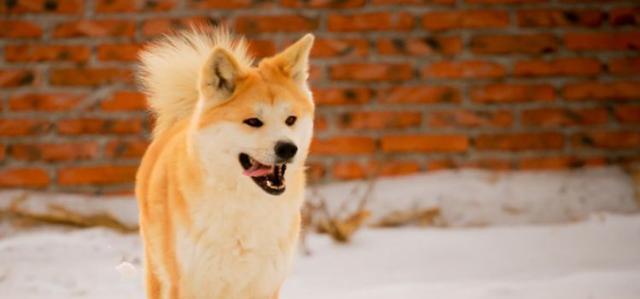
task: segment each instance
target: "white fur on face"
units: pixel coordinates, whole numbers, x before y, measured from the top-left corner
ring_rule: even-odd
[[[254,117],[258,118],[263,122],[263,126],[259,128],[250,127],[241,121],[237,123],[225,122],[219,122],[198,130],[195,135],[195,145],[208,175],[221,179],[221,177],[228,177],[230,171],[241,175],[243,170],[238,160],[239,153],[245,153],[262,163],[268,165],[275,163],[276,157],[274,148],[277,142],[293,142],[298,148],[298,152],[289,165],[289,169],[303,167],[309,147],[313,130],[313,115],[294,115],[290,102],[284,101],[276,101],[273,105],[258,103],[254,106]],[[297,121],[291,126],[287,126],[285,122],[289,116],[297,116]],[[288,171],[285,175],[286,180],[289,175],[292,171]]]

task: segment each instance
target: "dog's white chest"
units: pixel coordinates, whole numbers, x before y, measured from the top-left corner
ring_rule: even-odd
[[[289,269],[291,257],[295,245],[291,244],[292,224],[296,219],[296,209],[288,206],[281,202],[272,202],[281,199],[263,198],[259,200],[216,201],[202,207],[195,213],[194,224],[191,235],[177,232],[178,257],[181,259],[182,285],[188,288],[184,291],[190,294],[190,298],[269,298],[275,293],[284,280]]]

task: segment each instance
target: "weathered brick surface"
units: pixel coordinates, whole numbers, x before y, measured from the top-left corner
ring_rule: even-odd
[[[90,49],[88,46],[78,45],[10,45],[5,48],[5,59],[9,62],[32,62],[55,61],[62,61],[83,62],[87,61],[90,55]]]
[[[24,144],[20,143],[12,145],[9,150],[10,153],[15,159],[29,161],[52,161],[79,160],[83,160],[96,158],[98,153],[98,144],[95,142],[76,142],[72,143],[62,143]]]
[[[108,0],[21,0],[0,2],[0,114],[0,188],[41,188],[55,191],[108,192],[131,191],[136,167],[147,146],[153,119],[147,112],[144,95],[138,91],[132,76],[138,53],[145,43],[172,30],[192,25],[224,23],[248,37],[251,53],[260,58],[270,56],[308,31],[318,37],[312,53],[311,84],[317,105],[316,133],[309,161],[309,178],[313,181],[361,179],[374,175],[401,175],[415,172],[467,167],[494,169],[559,169],[638,161],[640,148],[640,9],[636,1],[518,0],[292,0],[270,1],[244,0],[166,0],[144,1]]]
[[[14,111],[68,111],[76,108],[83,98],[83,94],[73,93],[25,93],[23,94],[16,94],[9,97],[8,102],[9,110]]]

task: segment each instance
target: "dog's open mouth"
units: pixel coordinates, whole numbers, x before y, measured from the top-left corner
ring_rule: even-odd
[[[239,161],[244,170],[243,174],[252,178],[254,182],[266,192],[272,195],[281,195],[286,189],[284,176],[286,169],[286,164],[266,165],[261,163],[244,153],[239,154]]]

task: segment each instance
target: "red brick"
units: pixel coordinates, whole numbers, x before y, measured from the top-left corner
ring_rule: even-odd
[[[509,23],[509,14],[505,11],[481,10],[469,10],[467,11],[444,11],[430,12],[423,15],[422,20],[422,25],[429,30],[444,30],[468,28],[499,28],[506,27]]]
[[[538,150],[547,150],[562,149],[564,145],[564,138],[562,134],[556,133],[510,133],[506,134],[483,134],[478,136],[475,140],[475,147],[479,150],[515,151]]]
[[[572,162],[570,166],[572,168],[585,167],[598,166],[602,166],[607,164],[607,159],[601,156],[592,156],[590,157],[572,157]]]
[[[420,103],[424,104],[431,103],[459,103],[461,100],[461,95],[459,90],[452,87],[444,86],[399,86],[385,90],[380,97],[380,101],[384,103],[392,103],[401,104]]]
[[[576,57],[574,58],[560,58],[552,60],[541,60],[541,59],[521,61],[516,61],[514,68],[514,74],[518,76],[529,76],[533,77],[540,76],[591,76],[599,74],[602,69],[601,63],[597,59]]]
[[[417,112],[384,111],[375,111],[369,112],[359,111],[357,112],[344,113],[339,116],[339,127],[347,129],[376,129],[399,128],[406,128],[419,126],[421,122],[421,113]]]
[[[471,89],[471,97],[474,102],[487,103],[506,103],[519,102],[542,101],[553,101],[555,98],[555,91],[553,87],[549,85],[507,84],[498,83]]]
[[[623,149],[640,148],[640,132],[635,131],[598,131],[596,132],[577,133],[573,137],[573,144],[577,147],[593,147],[607,149]]]
[[[518,168],[525,170],[557,170],[571,168],[577,163],[576,159],[571,157],[535,157],[533,158],[525,158],[521,159],[518,163]]]
[[[59,38],[88,37],[115,37],[119,36],[124,37],[133,37],[135,30],[135,24],[133,21],[115,20],[80,20],[76,21],[71,21],[60,24],[56,26],[54,31],[53,36]]]
[[[501,171],[509,170],[513,168],[511,162],[507,160],[487,158],[483,159],[476,159],[464,162],[460,167],[468,168],[472,168],[487,169]]]
[[[145,11],[166,11],[170,10],[174,8],[178,0],[164,0],[142,1],[118,0],[97,0],[96,3],[96,12],[101,13],[121,13]]]
[[[58,183],[63,186],[82,185],[99,185],[125,183],[133,183],[135,178],[137,167],[133,166],[119,166],[105,165],[103,166],[75,167],[67,167],[63,168],[58,171]]]
[[[113,140],[108,142],[105,147],[105,156],[109,158],[141,158],[145,152],[149,144],[147,140],[140,139],[132,140],[121,140]]]
[[[455,0],[373,0],[373,4],[378,5],[398,5],[402,4],[417,5],[428,5],[437,4],[450,5],[455,4]]]
[[[422,70],[422,76],[425,78],[447,78],[451,79],[468,78],[492,78],[503,77],[506,71],[502,65],[496,63],[483,61],[471,60],[465,61],[438,62],[425,66]]]
[[[560,3],[568,3],[577,4],[594,3],[601,4],[605,3],[609,3],[624,2],[624,0],[559,0]]]
[[[314,118],[314,132],[321,132],[326,130],[328,126],[328,123],[326,118],[325,117],[316,115]]]
[[[336,137],[321,139],[314,139],[311,144],[311,148],[310,152],[315,155],[339,155],[362,154],[369,154],[373,153],[376,147],[375,141],[371,138],[367,137],[345,136],[347,137]]]
[[[393,176],[406,175],[414,173],[420,171],[420,166],[418,163],[411,161],[378,161],[370,164],[374,172],[378,173],[378,175],[385,176]]]
[[[377,41],[378,53],[385,55],[415,55],[417,56],[439,54],[446,55],[452,55],[460,53],[463,47],[461,38],[447,36],[445,37],[435,37],[413,38],[384,38]]]
[[[15,62],[32,62],[55,61],[62,61],[83,62],[87,61],[90,55],[90,50],[88,46],[74,45],[8,45],[5,49],[5,57],[6,61]]]
[[[325,88],[323,89],[314,89],[313,93],[314,95],[314,102],[319,105],[337,105],[360,104],[365,104],[369,102],[372,96],[372,90],[365,88]]]
[[[567,33],[564,38],[565,45],[568,49],[576,51],[601,50],[636,50],[640,49],[640,32],[597,32],[599,33],[589,32],[579,33],[573,32],[575,33]]]
[[[101,13],[129,12],[136,12],[139,1],[119,0],[97,0],[95,4],[95,8],[96,12]]]
[[[17,136],[36,135],[44,133],[49,129],[49,125],[45,122],[40,120],[30,119],[8,119],[0,119],[0,136]]]
[[[48,186],[50,181],[47,173],[45,170],[38,168],[5,168],[0,171],[0,188],[40,188]]]
[[[435,171],[447,169],[469,168],[480,169],[487,169],[497,171],[503,171],[513,169],[511,161],[507,160],[498,159],[492,158],[484,158],[482,159],[474,159],[466,161],[454,161],[450,159],[434,160],[427,162],[427,169],[430,171]]]
[[[236,19],[236,30],[241,33],[248,34],[253,34],[267,32],[306,32],[315,30],[318,26],[318,20],[313,18],[306,17],[299,15],[265,15],[263,16],[238,16]]]
[[[31,85],[35,82],[35,75],[33,71],[24,69],[0,69],[0,87],[15,87]]]
[[[537,3],[546,2],[549,0],[466,0],[465,2],[476,4],[518,4]]]
[[[541,9],[530,9],[526,10],[521,10],[517,12],[518,25],[524,27],[558,27],[573,26],[596,27],[601,25],[605,18],[605,13],[601,11],[593,9],[585,10],[563,10]]]
[[[640,123],[640,105],[620,105],[615,107],[614,112],[615,116],[621,123],[625,123],[636,124]]]
[[[551,34],[540,34],[498,35],[494,34],[492,35],[486,35],[476,36],[472,38],[470,45],[471,50],[475,53],[480,54],[510,54],[515,53],[538,54],[557,52],[559,42],[555,36]]]
[[[96,158],[98,154],[98,144],[94,142],[77,142],[75,143],[52,143],[30,144],[15,144],[10,147],[10,154],[14,159],[28,161],[57,161],[80,160],[84,160]]]
[[[58,0],[54,1],[40,0],[20,0],[18,1],[6,1],[0,2],[0,14],[13,14],[36,13],[73,14],[77,14],[83,11],[83,0]]]
[[[589,82],[583,82],[568,84],[563,89],[563,95],[565,99],[574,101],[583,100],[631,100],[640,99],[640,82],[627,81],[613,82],[598,82],[593,81]]]
[[[419,171],[420,167],[417,163],[413,162],[397,161],[371,162],[363,164],[355,161],[344,161],[342,162],[337,162],[333,164],[333,177],[336,178],[345,180],[358,179],[362,179],[374,177],[394,176],[411,174]]]
[[[249,41],[249,52],[253,57],[261,58],[271,56],[277,53],[276,47],[274,42],[270,40],[256,40],[254,39]],[[317,39],[314,43],[314,48],[317,47]]]
[[[142,130],[142,119],[110,119],[88,118],[76,118],[74,119],[67,119],[59,121],[57,125],[59,134],[70,135],[93,134],[131,134],[140,133]]]
[[[309,183],[315,183],[320,182],[325,176],[326,172],[326,168],[323,164],[311,162],[306,164],[306,171],[307,179]]]
[[[322,58],[327,57],[365,57],[368,53],[368,41],[364,39],[325,39],[319,38],[315,40],[311,53],[312,57]]]
[[[307,7],[314,8],[354,8],[363,6],[366,2],[366,0],[311,0],[282,0],[282,5],[286,7],[301,8]]]
[[[52,69],[50,72],[50,83],[54,85],[67,86],[97,86],[115,83],[133,83],[133,77],[130,71],[126,69],[114,68],[61,68],[59,69]]]
[[[614,58],[609,60],[608,67],[609,72],[613,74],[620,75],[635,75],[640,74],[640,57],[627,57],[623,58]]]
[[[9,108],[14,111],[66,111],[74,109],[82,100],[85,95],[84,94],[62,93],[28,93],[24,94],[14,95],[9,98]]]
[[[107,111],[143,111],[147,109],[146,103],[146,99],[143,93],[139,92],[129,91],[117,91],[112,94],[112,96],[106,99],[100,103],[100,109]]]
[[[189,5],[195,8],[208,9],[224,9],[245,8],[253,6],[253,1],[249,0],[203,0],[201,1],[189,1]]]
[[[528,125],[534,127],[560,127],[576,125],[598,125],[606,123],[608,119],[608,113],[606,109],[602,108],[561,109],[559,108],[539,108],[537,109],[526,110],[522,112],[522,121],[524,125]]]
[[[454,169],[459,167],[458,163],[455,162],[450,159],[442,159],[440,160],[435,160],[427,162],[427,166],[426,166],[428,171],[436,171],[443,170]]]
[[[609,16],[610,21],[611,25],[615,26],[636,25],[634,26],[640,25],[640,7],[625,7],[623,8],[616,8],[610,11]]]
[[[97,56],[99,60],[104,61],[136,61],[138,58],[138,52],[141,48],[141,45],[137,44],[120,43],[118,44],[102,44],[97,47]]]
[[[28,21],[20,20],[0,20],[0,38],[34,38],[41,37],[43,32],[39,25]]]
[[[377,64],[367,63],[354,63],[350,64],[346,64],[332,65],[330,69],[330,75],[332,79],[337,80],[369,81],[396,81],[407,80],[412,77],[412,69],[411,65],[405,63],[401,64],[381,63]]]
[[[477,111],[462,109],[458,109],[454,110],[450,110],[434,111],[429,113],[428,118],[430,127],[438,128],[457,127],[510,127],[513,122],[513,116],[511,112],[505,110],[495,111]]]
[[[377,12],[373,12],[371,13],[343,14],[331,13],[328,17],[328,30],[336,32],[378,31],[408,31],[413,27],[414,21],[414,17],[408,13],[404,12],[399,13]]]
[[[320,81],[327,76],[325,74],[325,70],[324,66],[317,65],[313,63],[312,62],[309,71],[309,76],[308,80],[313,84],[310,85],[314,85],[313,83]]]
[[[176,18],[155,18],[147,20],[142,23],[142,34],[149,37],[154,36],[158,36],[164,34],[170,33],[176,30],[181,29],[193,27],[197,27],[208,24],[217,23],[215,20],[199,16],[194,17]]]
[[[348,161],[346,162],[338,162],[334,163],[332,167],[332,171],[333,177],[338,179],[345,180],[350,180],[367,178],[369,176],[373,176],[373,174],[368,173],[364,166],[357,162],[353,161]]]
[[[384,152],[393,153],[422,152],[446,152],[450,153],[461,152],[466,152],[469,146],[469,141],[467,137],[462,135],[388,135],[381,138],[381,147]]]

